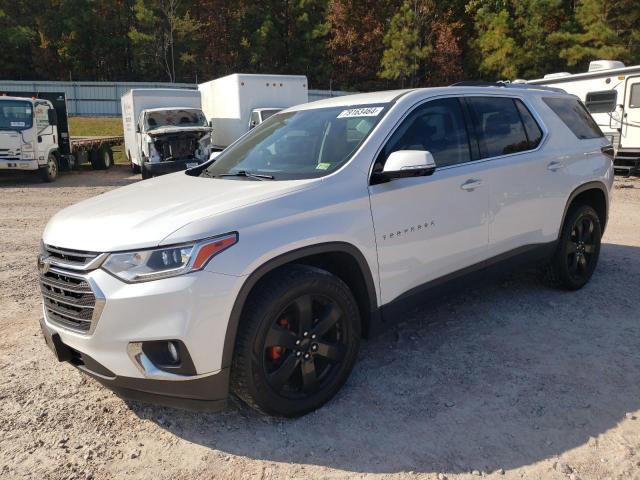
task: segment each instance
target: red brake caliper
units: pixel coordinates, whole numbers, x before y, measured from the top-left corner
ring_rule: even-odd
[[[284,348],[280,346],[272,346],[269,350],[269,356],[271,360],[276,361],[280,359],[283,353]],[[281,326],[287,329],[290,329],[289,323],[286,318],[281,318],[277,323]]]

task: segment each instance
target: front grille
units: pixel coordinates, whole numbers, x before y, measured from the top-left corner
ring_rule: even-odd
[[[19,148],[14,150],[4,148],[6,149],[0,149],[0,160],[17,161],[21,160],[21,152]]]
[[[89,332],[93,320],[96,303],[96,297],[89,284],[84,278],[58,269],[52,269],[40,275],[40,282],[44,305],[49,321],[80,332]]]
[[[63,249],[49,245],[45,245],[44,248],[48,256],[53,260],[57,260],[64,263],[65,265],[69,265],[78,268],[87,266],[100,255],[100,253],[76,250]]]
[[[82,333],[91,333],[104,304],[104,300],[101,293],[98,300],[96,296],[96,289],[85,274],[90,270],[97,268],[102,261],[105,255],[93,252],[64,249],[48,245],[44,245],[42,260],[43,267],[40,271],[40,287],[47,320],[60,326]]]

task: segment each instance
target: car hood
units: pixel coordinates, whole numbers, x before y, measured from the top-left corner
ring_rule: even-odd
[[[266,200],[282,196],[311,186],[315,180],[275,181],[260,181],[241,179],[218,179],[195,177],[179,172],[125,186],[83,201],[60,211],[49,222],[43,234],[44,243],[57,247],[89,251],[104,252],[151,247],[172,242],[166,238],[185,225]],[[213,233],[202,231],[202,237]]]
[[[145,132],[152,137],[167,134],[186,132],[209,132],[213,129],[210,127],[203,127],[205,126],[197,127],[180,127],[175,126],[171,127],[164,127]]]

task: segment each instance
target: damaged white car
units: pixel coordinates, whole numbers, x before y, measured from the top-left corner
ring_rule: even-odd
[[[141,151],[142,163],[140,167],[143,179],[159,174],[177,171],[194,167],[209,159],[211,148],[211,129],[208,125],[204,115],[200,109],[151,109],[144,112],[142,124],[142,138]]]

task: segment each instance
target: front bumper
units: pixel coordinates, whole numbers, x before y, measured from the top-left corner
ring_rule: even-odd
[[[165,406],[201,411],[219,411],[225,407],[228,394],[229,368],[223,369],[216,373],[197,376],[180,380],[159,380],[118,376],[86,354],[78,351],[65,344],[58,335],[41,320],[41,328],[45,341],[59,360],[68,362],[93,378],[125,399],[147,402]]]
[[[203,163],[195,159],[188,159],[184,160],[167,161],[157,162],[144,162],[142,167],[148,172],[153,175],[160,175],[180,171],[187,170],[187,164],[195,163],[198,164]]]
[[[5,159],[0,159],[0,170],[24,170],[29,171],[38,170],[39,166],[37,160],[31,160],[13,159],[9,160]]]
[[[105,299],[101,312],[90,332],[76,332],[48,317],[47,308],[43,309],[42,331],[50,346],[59,344],[58,360],[70,363],[124,397],[166,405],[201,410],[215,410],[224,406],[228,391],[229,366],[221,364],[228,321],[234,300],[243,278],[212,273],[205,270],[171,278],[129,285],[98,268],[84,274],[99,291],[99,297]],[[194,375],[179,375],[156,368],[146,360],[142,363],[131,355],[131,346],[137,343],[177,339],[185,345],[194,367]]]

